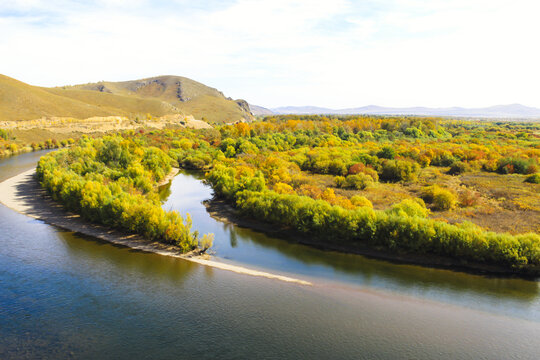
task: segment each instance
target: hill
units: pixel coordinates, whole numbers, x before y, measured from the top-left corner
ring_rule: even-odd
[[[247,102],[240,100],[233,100],[224,96],[222,92],[185,77],[175,76],[160,76],[144,79],[120,82],[103,82],[72,86],[61,88],[69,90],[73,89],[91,91],[99,93],[105,93],[147,99],[159,100],[173,106],[175,110],[186,115],[190,114],[199,119],[203,119],[213,122],[233,122],[241,120],[251,120],[252,116]]]
[[[273,111],[269,109],[264,107],[251,104],[249,104],[249,108],[250,108],[251,112],[254,116],[258,116],[271,115],[275,113]]]
[[[149,114],[158,117],[170,114],[192,115],[197,118],[215,122],[230,122],[251,120],[252,117],[246,102],[242,100],[235,101],[224,96],[221,92],[189,79],[180,77],[166,76],[140,80],[121,82],[105,82],[90,84],[49,88],[33,86],[0,74],[0,121],[27,120],[45,117],[70,117],[82,119],[98,116],[125,116],[132,117]]]
[[[493,118],[510,118],[525,119],[540,118],[540,109],[519,104],[512,104],[508,105],[500,105],[482,108],[467,108],[457,107],[439,108],[417,107],[398,108],[384,107],[372,105],[362,107],[343,109],[333,109],[310,106],[296,106],[281,107],[272,109],[273,112],[279,114],[340,114],[344,115],[349,114],[388,115],[409,115],[432,116],[480,117]]]

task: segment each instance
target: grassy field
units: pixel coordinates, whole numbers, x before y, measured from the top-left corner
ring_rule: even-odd
[[[524,182],[526,175],[515,174],[511,175],[504,175],[479,171],[453,176],[447,174],[448,168],[427,167],[421,170],[417,182],[400,182],[396,183],[384,182],[375,183],[363,190],[345,189],[335,187],[334,176],[329,175],[311,174],[305,174],[313,180],[313,184],[321,188],[333,188],[336,194],[351,198],[356,195],[363,196],[370,200],[374,209],[386,210],[405,199],[415,199],[421,196],[423,186],[436,183],[456,194],[458,199],[458,206],[448,211],[440,211],[427,204],[431,211],[430,218],[446,221],[450,223],[461,223],[465,221],[470,221],[488,230],[499,232],[508,232],[514,234],[533,232],[540,233],[540,184],[535,184]]]

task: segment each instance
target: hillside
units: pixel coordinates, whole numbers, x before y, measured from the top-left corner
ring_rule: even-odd
[[[102,82],[71,86],[61,88],[69,90],[75,89],[133,97],[148,99],[157,99],[173,106],[175,110],[187,115],[190,114],[199,119],[203,118],[212,122],[234,122],[240,120],[251,120],[252,116],[247,103],[242,100],[234,100],[227,98],[218,90],[184,77],[176,76],[160,76],[144,79],[120,82]]]
[[[108,82],[51,88],[33,86],[0,74],[0,121],[28,120],[46,117],[70,117],[82,119],[98,116],[122,116],[133,117],[149,114],[158,117],[169,114],[177,114],[192,115],[196,118],[216,122],[232,122],[252,119],[247,103],[241,100],[236,101],[225,98],[221,92],[189,79],[180,77],[166,76],[126,82]]]
[[[275,113],[273,111],[269,109],[264,107],[251,104],[249,104],[250,109],[253,115],[256,116],[260,116],[271,115]]]

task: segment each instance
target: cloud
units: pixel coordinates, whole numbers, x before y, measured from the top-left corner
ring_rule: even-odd
[[[540,52],[535,43],[540,30],[540,23],[535,20],[540,8],[535,1],[434,0],[430,1],[411,0],[353,1],[282,0],[192,1],[109,0],[79,1],[53,0],[16,0],[0,4],[0,72],[33,84],[48,86],[107,80],[124,80],[166,74],[183,75],[218,88],[231,96],[267,106],[311,104],[332,107],[350,107],[374,103],[395,106],[476,106],[516,102],[540,107],[540,100],[535,93],[540,74],[536,69],[540,59]]]

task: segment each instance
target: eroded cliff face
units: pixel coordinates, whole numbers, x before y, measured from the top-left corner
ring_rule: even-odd
[[[238,99],[237,101],[236,99],[236,104],[241,108],[244,114],[244,120],[248,122],[253,121],[254,117],[253,113],[252,113],[249,105],[248,102],[242,99]]]

